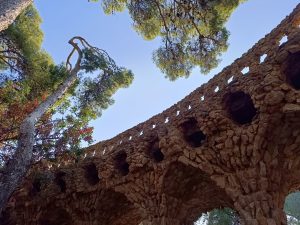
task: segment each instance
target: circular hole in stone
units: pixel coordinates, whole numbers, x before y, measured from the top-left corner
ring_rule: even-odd
[[[206,135],[202,132],[198,126],[198,123],[196,119],[195,118],[191,118],[189,119],[180,125],[182,131],[184,136],[184,138],[188,144],[192,147],[197,148],[195,147],[200,147],[206,139]]]
[[[115,167],[119,172],[122,176],[126,176],[129,172],[129,165],[127,161],[127,153],[124,151],[122,151],[118,153],[115,157]]]
[[[238,92],[229,93],[224,97],[225,107],[232,120],[240,124],[246,124],[251,122],[254,117],[257,113],[257,111],[254,106],[253,102],[249,94],[247,94],[242,91],[236,91]]]
[[[287,83],[297,90],[300,90],[300,51],[289,55],[286,60],[282,65],[282,69]]]
[[[90,163],[92,164],[89,164],[85,166],[84,165],[85,174],[86,175],[84,175],[88,183],[93,186],[97,184],[100,180],[98,175],[98,171],[96,165],[94,163]]]
[[[151,158],[156,162],[160,162],[164,160],[164,155],[159,147],[159,141],[157,137],[150,145],[149,153]]]
[[[64,179],[64,177],[66,174],[66,173],[62,171],[58,171],[60,172],[57,172],[55,176],[54,183],[58,185],[61,191],[61,192],[65,193],[66,191],[66,183]]]
[[[32,183],[32,187],[30,193],[31,196],[34,196],[38,194],[41,190],[41,178],[38,177],[34,179]]]

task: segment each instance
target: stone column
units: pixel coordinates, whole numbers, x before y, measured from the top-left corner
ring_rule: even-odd
[[[139,177],[138,179],[126,184],[115,187],[115,191],[122,193],[126,196],[128,200],[132,202],[135,206],[139,208],[141,212],[143,220],[142,223],[144,225],[182,225],[181,219],[178,218],[178,209],[180,205],[178,200],[165,195],[162,191],[162,184],[164,175],[163,170],[157,169],[156,171],[152,171]]]
[[[235,203],[235,208],[238,212],[241,217],[242,223],[245,225],[286,225],[287,221],[286,216],[283,210],[285,196],[281,196],[280,194],[272,195],[263,191],[240,197]]]
[[[262,176],[262,171],[257,168],[251,168],[253,169],[248,169],[235,174],[229,175],[226,179],[225,190],[232,199],[234,203],[234,208],[239,214],[243,225],[286,225],[287,223],[286,216],[283,210],[285,198],[287,193],[283,187],[284,185],[279,171],[276,172],[276,170],[266,174],[266,176]],[[261,161],[260,165],[264,165]]]

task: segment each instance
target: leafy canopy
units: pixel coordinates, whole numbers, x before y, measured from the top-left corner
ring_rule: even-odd
[[[224,25],[233,11],[243,0],[102,0],[101,3],[105,13],[110,14],[122,11],[127,8],[133,20],[134,29],[146,40],[151,40],[157,37],[161,37],[162,43],[161,47],[154,52],[153,59],[156,64],[161,70],[170,80],[174,80],[180,77],[188,77],[195,66],[199,66],[202,73],[207,73],[212,69],[218,65],[220,54],[226,50],[228,46],[227,42],[229,33],[224,26]],[[94,3],[100,0],[93,0]]]
[[[19,127],[24,118],[31,112],[43,101],[56,90],[59,85],[68,77],[70,72],[64,64],[55,65],[50,55],[42,49],[43,33],[40,28],[42,20],[34,6],[29,6],[16,20],[9,28],[0,34],[0,165],[12,157],[17,143]],[[101,112],[113,103],[112,95],[119,89],[128,87],[133,82],[133,75],[131,71],[117,65],[108,55],[105,51],[87,45],[82,48],[83,55],[80,65],[80,70],[77,81],[68,91],[43,117],[36,126],[34,154],[36,160],[44,157],[51,158],[63,151],[80,151],[82,142],[92,143],[93,128],[89,126],[89,122],[101,115]]]

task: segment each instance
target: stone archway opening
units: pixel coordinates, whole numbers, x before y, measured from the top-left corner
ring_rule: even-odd
[[[90,163],[90,164],[84,166],[85,174],[84,173],[85,178],[89,184],[93,186],[99,183],[100,179],[99,178],[98,171],[96,165],[94,163]]]
[[[159,147],[159,140],[157,137],[155,140],[150,143],[149,154],[152,159],[156,162],[158,163],[164,160],[164,155]]]
[[[184,122],[180,125],[182,132],[184,136],[185,141],[193,148],[200,147],[206,139],[206,135],[202,132],[198,125],[198,123],[196,119],[194,118],[189,118],[188,120]]]
[[[115,167],[118,172],[123,176],[126,176],[129,172],[129,165],[127,161],[127,153],[124,151],[119,152],[114,158],[115,162]]]
[[[112,224],[116,225],[135,224],[139,224],[140,221],[142,221],[143,211],[127,198],[125,194],[121,192],[117,192],[112,189],[107,189],[103,188],[97,194],[97,199],[94,199],[95,194],[91,196],[91,192],[79,193],[75,193],[76,200],[78,204],[78,206],[71,205],[70,209],[72,213],[73,220],[77,219],[75,224],[84,225],[101,225],[107,225]]]
[[[165,193],[166,199],[169,205],[175,208],[170,207],[170,212],[177,212],[174,214],[170,213],[167,217],[177,219],[182,224],[194,224],[202,214],[207,212],[215,208],[229,207],[233,207],[233,201],[222,188],[218,187],[216,183],[212,180],[208,174],[201,170],[192,166],[179,162],[171,163],[165,176],[163,182],[163,193]]]
[[[232,120],[241,125],[246,124],[252,122],[253,118],[256,116],[257,112],[250,95],[242,91],[238,91],[234,92],[228,93],[224,96],[224,101],[225,109]]]
[[[287,83],[295,89],[298,90],[300,90],[300,51],[289,55],[286,60],[282,65],[282,70],[285,77]]]

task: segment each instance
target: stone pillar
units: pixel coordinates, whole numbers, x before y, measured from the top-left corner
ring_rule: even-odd
[[[156,171],[152,171],[149,173],[139,177],[139,179],[135,180],[130,183],[125,184],[115,187],[115,191],[122,193],[126,196],[128,200],[132,202],[136,207],[140,209],[141,215],[143,219],[142,224],[145,225],[182,225],[182,214],[179,219],[178,210],[180,207],[180,202],[175,198],[166,195],[162,190],[163,176],[164,175],[163,170],[157,169]]]
[[[266,192],[262,191],[263,192],[259,192],[244,196],[240,196],[234,205],[239,214],[244,225],[286,225],[287,221],[286,216],[283,210],[285,196],[281,196],[280,194],[276,194],[272,195]]]

